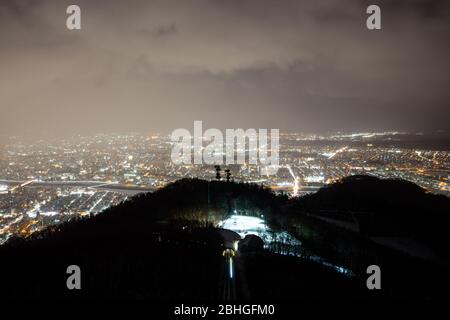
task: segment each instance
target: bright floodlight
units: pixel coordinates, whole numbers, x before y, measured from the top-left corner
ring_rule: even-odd
[[[221,223],[220,226],[225,229],[231,230],[237,233],[242,237],[244,237],[249,234],[260,235],[268,230],[268,228],[262,219],[257,217],[253,217],[238,215],[232,215]]]

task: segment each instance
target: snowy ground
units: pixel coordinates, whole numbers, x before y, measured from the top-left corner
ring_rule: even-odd
[[[237,233],[243,238],[247,235],[255,235],[261,238],[264,242],[266,248],[277,248],[276,252],[285,255],[292,255],[304,258],[308,258],[310,260],[323,265],[345,275],[350,276],[353,274],[350,270],[340,266],[335,265],[318,256],[311,256],[305,257],[301,254],[301,250],[291,250],[294,248],[301,248],[301,242],[285,231],[277,232],[273,232],[266,224],[262,218],[235,214],[220,222],[218,227],[233,231]]]

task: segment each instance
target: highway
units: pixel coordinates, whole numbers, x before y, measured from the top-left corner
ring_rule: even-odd
[[[126,185],[122,184],[110,183],[99,181],[41,181],[31,180],[27,181],[5,180],[0,180],[0,185],[1,183],[12,187],[8,189],[9,192],[13,192],[19,188],[26,187],[75,187],[88,188],[106,191],[120,192],[132,194],[142,193],[155,191],[158,188],[148,186],[144,187],[133,185]]]

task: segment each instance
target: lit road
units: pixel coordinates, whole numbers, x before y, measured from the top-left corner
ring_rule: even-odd
[[[300,180],[294,173],[290,165],[287,165],[287,167],[290,173],[294,180],[293,195],[294,197],[298,196],[299,191],[300,187]]]
[[[332,159],[333,158],[338,154],[342,152],[343,152],[348,149],[348,146],[346,146],[334,152],[329,155],[328,159]]]
[[[125,185],[121,184],[109,183],[98,181],[38,181],[34,180],[26,181],[0,180],[0,184],[4,184],[13,186],[8,190],[12,192],[22,187],[73,187],[90,188],[105,191],[110,191],[130,193],[134,193],[151,192],[157,189],[156,187],[152,187],[148,186],[143,187],[134,185]]]
[[[237,280],[236,267],[236,257],[238,246],[238,241],[241,240],[241,236],[233,230],[223,228],[219,228],[219,232],[223,239],[224,250],[222,252],[223,265],[222,270],[222,278],[220,291],[219,293],[223,300],[236,300],[236,284]]]
[[[223,283],[222,296],[223,300],[236,300],[236,284],[235,263],[234,259],[235,255],[235,251],[232,249],[225,249],[223,252],[224,261],[225,265],[224,270],[225,270],[224,274],[225,278],[224,277]]]

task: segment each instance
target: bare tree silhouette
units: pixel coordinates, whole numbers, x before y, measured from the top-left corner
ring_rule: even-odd
[[[231,176],[231,174],[230,169],[226,169],[225,171],[226,179],[227,182],[230,182]]]
[[[216,174],[216,178],[217,180],[221,180],[221,169],[220,165],[216,165],[215,168]]]

